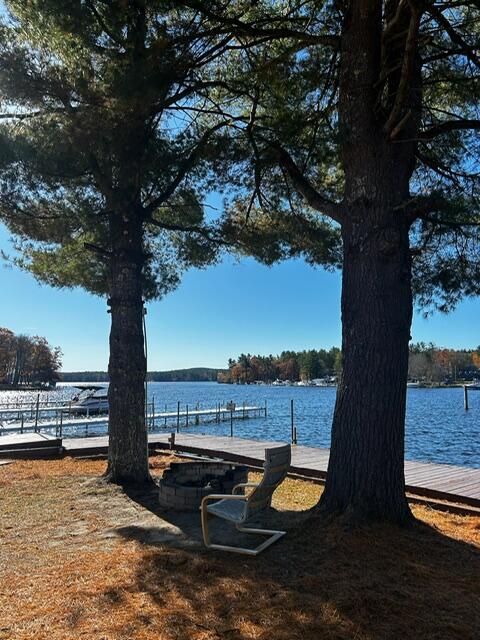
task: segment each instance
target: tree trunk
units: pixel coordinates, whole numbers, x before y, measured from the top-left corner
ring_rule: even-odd
[[[321,510],[328,513],[344,513],[349,521],[382,520],[404,523],[412,518],[405,495],[404,468],[404,430],[408,360],[408,347],[412,314],[411,273],[407,223],[403,225],[391,218],[389,225],[345,224],[343,229],[344,255],[342,290],[342,342],[343,368],[338,390],[333,422],[331,448],[326,487],[320,503]]]
[[[111,320],[109,374],[109,443],[107,479],[115,483],[123,485],[149,483],[147,428],[145,418],[145,392],[146,362],[144,350],[142,285],[143,246],[141,218],[133,213],[111,216],[110,227],[112,246],[110,294]]]
[[[384,125],[385,119],[380,107],[379,82],[381,70],[382,30],[382,2],[378,0],[354,0],[348,5],[342,29],[339,112],[340,140],[345,178],[344,206],[348,210],[341,224],[344,249],[342,291],[342,346],[343,366],[334,414],[330,457],[326,487],[319,505],[325,513],[342,513],[351,521],[382,520],[405,524],[412,518],[405,495],[404,466],[404,428],[408,363],[408,348],[412,315],[411,260],[409,245],[409,223],[400,207],[409,199],[409,182],[414,167],[418,101],[420,97],[419,83],[407,96],[412,115],[402,136],[392,140]]]

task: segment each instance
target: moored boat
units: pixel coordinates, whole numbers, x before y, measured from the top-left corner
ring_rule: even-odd
[[[88,415],[104,413],[108,413],[109,409],[108,396],[108,388],[106,385],[94,384],[87,383],[89,384],[73,385],[81,391],[73,398],[69,407],[69,412],[81,415]]]

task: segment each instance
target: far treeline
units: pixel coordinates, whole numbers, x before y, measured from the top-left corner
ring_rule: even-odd
[[[236,359],[230,359],[228,371],[220,371],[217,378],[220,383],[248,384],[256,381],[271,382],[277,379],[295,382],[302,380],[311,380],[340,375],[342,368],[342,354],[339,348],[333,347],[329,350],[304,350],[300,352],[284,351],[279,355],[262,356],[258,355],[242,354]],[[473,350],[458,350],[438,347],[431,343],[420,342],[409,345],[409,378],[428,383],[447,383],[459,380],[471,381],[480,377],[480,346]]]
[[[236,361],[230,358],[228,371],[218,373],[218,383],[251,383],[256,381],[271,382],[277,379],[294,381],[305,380],[310,380],[327,376],[337,375],[341,369],[341,352],[339,348],[333,347],[329,350],[305,350],[300,352],[290,351],[283,351],[280,355],[256,356],[241,354]]]
[[[433,343],[427,344],[422,342],[410,345],[409,360],[409,378],[432,383],[463,381],[470,381],[480,378],[480,346],[473,350],[458,350],[436,347]]]
[[[0,386],[8,388],[22,387],[34,385],[48,385],[53,384],[59,380],[58,372],[62,363],[61,359],[62,353],[59,347],[52,347],[44,337],[37,336],[17,335],[7,328],[0,328]]]
[[[223,370],[202,367],[165,371],[155,371],[147,373],[147,382],[205,382],[216,381],[218,376]],[[61,382],[108,382],[109,378],[108,373],[104,371],[85,371],[81,372],[61,372],[60,377]]]

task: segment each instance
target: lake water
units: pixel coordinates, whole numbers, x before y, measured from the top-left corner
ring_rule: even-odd
[[[263,406],[267,401],[268,417],[234,420],[234,435],[252,438],[289,441],[290,437],[290,401],[294,399],[295,422],[297,429],[298,444],[326,447],[330,446],[330,431],[336,392],[336,388],[288,387],[222,385],[215,383],[149,383],[148,388],[149,403],[154,398],[156,412],[163,411],[166,404],[168,411],[176,411],[178,400],[183,411],[187,403],[192,410],[198,402],[201,408],[213,408],[219,401],[222,405],[232,400],[238,405],[246,404]],[[470,411],[465,411],[463,407],[463,388],[441,389],[410,388],[407,393],[406,446],[406,459],[421,460],[480,468],[480,391],[470,391],[469,396]],[[219,423],[212,422],[187,427],[190,432],[223,435],[230,435],[230,421]],[[0,404],[22,396],[22,400],[36,398],[36,394],[0,392]],[[64,388],[48,393],[49,399],[69,397],[73,390]],[[88,436],[106,432],[104,427],[88,428]],[[86,429],[78,428],[76,433],[82,436]],[[171,431],[176,420],[166,428]],[[181,431],[187,430],[181,421]],[[159,425],[158,430],[165,428]]]

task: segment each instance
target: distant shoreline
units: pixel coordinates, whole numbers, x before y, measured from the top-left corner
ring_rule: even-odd
[[[147,382],[216,382],[218,374],[226,369],[221,369],[205,367],[194,367],[185,369],[162,371],[151,371],[147,373]],[[78,371],[74,372],[59,372],[59,382],[109,382],[108,372],[104,371]]]
[[[47,386],[33,385],[16,385],[0,384],[0,391],[47,391],[52,390],[56,387]]]

